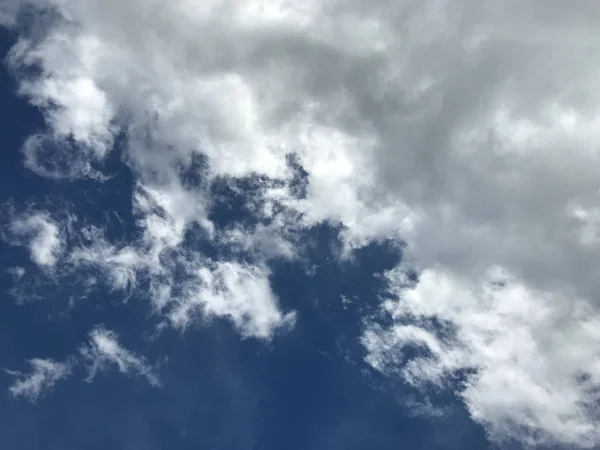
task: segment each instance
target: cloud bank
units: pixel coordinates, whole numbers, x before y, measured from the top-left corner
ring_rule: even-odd
[[[142,237],[125,245],[94,237],[63,256],[75,266],[96,267],[113,289],[146,285],[152,306],[176,326],[189,323],[192,311],[229,318],[245,336],[267,337],[292,320],[292,313],[281,310],[268,283],[269,258],[301,256],[294,239],[298,232],[324,222],[341,226],[345,251],[386,239],[403,250],[403,263],[387,275],[389,294],[383,302],[384,321],[368,317],[363,339],[368,361],[375,368],[423,389],[459,381],[455,388],[474,419],[485,426],[492,439],[589,447],[600,444],[596,403],[600,377],[598,358],[599,238],[598,117],[598,7],[586,0],[570,5],[557,1],[390,1],[336,0],[300,2],[247,0],[175,1],[47,0],[33,3],[10,1],[0,8],[2,24],[19,23],[19,40],[8,57],[23,96],[43,111],[48,127],[23,145],[24,164],[39,175],[68,181],[83,176],[103,182],[102,166],[120,138],[126,141],[123,159],[134,175],[136,186],[131,203]],[[245,211],[253,216],[254,224],[218,224],[215,185],[252,180]],[[42,221],[29,244],[34,262],[50,265],[59,257],[50,221]],[[189,245],[193,237],[231,249],[228,257],[211,258]],[[406,347],[419,348],[426,356],[404,359]],[[301,189],[291,156],[302,169],[307,182]],[[77,233],[100,233],[91,227]]]

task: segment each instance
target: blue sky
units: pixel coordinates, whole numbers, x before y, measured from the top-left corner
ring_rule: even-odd
[[[594,32],[600,10],[585,2],[568,10],[557,2],[530,1],[520,6],[487,2],[322,0],[298,5],[284,1],[137,1],[8,0],[0,6],[0,88],[2,155],[0,170],[0,373],[6,395],[0,397],[0,447],[10,449],[394,449],[597,448],[600,443],[600,320],[597,258],[600,254],[600,185],[595,172],[599,159],[597,66],[593,51],[600,43]]]

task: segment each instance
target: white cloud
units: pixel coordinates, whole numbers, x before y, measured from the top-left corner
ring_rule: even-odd
[[[24,143],[22,147],[22,151],[24,156],[24,165],[30,170],[40,176],[58,180],[68,180],[83,177],[87,177],[99,181],[103,181],[108,178],[93,167],[89,152],[80,147],[74,145],[68,140],[48,135],[36,134],[29,137]]]
[[[135,197],[135,212],[140,217],[139,224],[143,232],[140,240],[125,246],[117,246],[108,242],[102,229],[89,226],[80,230],[80,245],[73,247],[65,259],[76,272],[91,266],[95,277],[100,273],[102,279],[112,290],[135,291],[149,298],[155,312],[165,315],[176,328],[185,328],[200,316],[205,321],[217,317],[228,318],[245,337],[269,339],[275,331],[288,328],[295,323],[294,312],[283,313],[269,284],[269,272],[264,266],[240,264],[236,262],[213,262],[184,241],[186,229],[194,219],[199,221],[206,239],[210,239],[213,232],[212,223],[198,220],[204,213],[198,213],[203,207],[192,194],[184,191],[171,192],[166,188],[161,190],[140,188]],[[294,256],[289,243],[281,239],[269,240],[262,226],[253,233],[245,234],[240,229],[227,232],[220,242],[259,255],[282,255],[290,258]],[[254,248],[262,242],[266,244],[262,249]],[[149,290],[143,287],[149,281]]]
[[[180,327],[185,327],[193,317],[194,312],[201,312],[208,317],[225,317],[231,320],[244,336],[268,339],[278,328],[294,326],[296,315],[292,312],[283,314],[278,307],[276,298],[270,287],[268,271],[263,267],[249,266],[228,262],[216,264],[212,267],[200,267],[191,272],[192,276],[186,284],[181,295],[173,298],[174,305],[171,310],[170,315],[171,320]]]
[[[399,299],[385,302],[386,311],[397,321],[392,327],[384,328],[372,324],[363,337],[363,343],[368,351],[367,362],[382,372],[399,374],[408,382],[425,390],[430,386],[451,387],[453,377],[462,374],[466,378],[459,392],[474,419],[483,423],[493,437],[499,440],[510,438],[524,439],[530,444],[558,442],[569,445],[593,447],[600,437],[598,426],[598,386],[600,382],[600,315],[588,301],[553,293],[536,291],[517,280],[495,270],[477,284],[437,270],[425,270],[417,283],[409,283],[403,269],[395,269],[387,274],[392,293]],[[426,351],[425,355],[407,361],[402,357],[406,347],[416,347]]]
[[[8,230],[15,243],[28,246],[32,261],[41,268],[53,268],[61,256],[64,249],[64,237],[59,225],[51,218],[49,214],[42,212],[32,212],[17,217],[8,225]]]
[[[88,374],[87,381],[92,381],[98,372],[107,370],[112,365],[116,365],[120,373],[128,375],[132,374],[146,379],[152,386],[156,386],[160,385],[160,381],[156,373],[155,368],[149,365],[145,358],[137,355],[123,347],[118,341],[118,336],[113,332],[101,327],[96,327],[90,334],[89,343],[80,348],[80,352],[82,359],[88,370]]]
[[[87,267],[91,267],[101,274],[101,278],[108,285],[111,290],[130,290],[135,287],[138,279],[138,273],[146,267],[147,263],[137,249],[132,246],[124,246],[118,247],[108,242],[103,229],[91,226],[87,226],[78,231],[81,238],[80,245],[73,247],[68,254],[67,260],[74,271],[80,271]]]
[[[119,245],[106,254],[120,259],[118,280],[133,280],[141,259],[150,277],[152,300],[169,314],[180,310],[184,321],[196,307],[211,314],[227,316],[244,331],[266,336],[287,317],[276,308],[262,264],[247,267],[235,262],[210,262],[185,247],[186,234],[197,224],[206,237],[222,244],[209,219],[211,182],[218,177],[263,177],[279,183],[265,183],[257,197],[302,218],[295,222],[284,220],[245,239],[231,232],[225,239],[247,249],[290,231],[327,221],[343,224],[346,250],[389,236],[406,244],[405,264],[393,274],[409,269],[422,273],[418,285],[406,288],[396,275],[390,277],[396,325],[367,329],[365,337],[371,363],[385,371],[389,361],[402,360],[401,347],[410,342],[428,348],[432,357],[401,366],[410,382],[439,381],[454,371],[473,370],[461,395],[475,420],[485,424],[494,438],[541,439],[582,446],[599,445],[597,418],[588,398],[598,387],[594,331],[600,296],[598,218],[599,109],[597,3],[586,0],[570,5],[556,0],[506,1],[445,0],[405,1],[330,0],[322,2],[202,1],[45,0],[37,6],[55,8],[58,19],[16,45],[9,62],[23,74],[32,63],[41,70],[20,79],[23,94],[45,111],[49,130],[24,146],[27,165],[40,174],[54,177],[97,176],[96,165],[106,156],[118,132],[124,131],[128,139],[125,159],[140,186],[134,207],[145,234],[134,256],[126,260]],[[295,153],[309,180],[304,199],[290,195],[293,173],[286,162],[287,153]],[[192,189],[179,176],[200,153],[208,159],[202,186]],[[508,276],[502,287],[490,294],[489,272],[498,268]],[[180,298],[172,267],[185,268],[187,294]],[[446,324],[456,334],[443,337],[425,318]],[[516,334],[527,346],[525,359],[513,346]],[[75,144],[68,147],[36,144],[63,142],[68,136]],[[294,253],[279,243],[267,253]],[[241,287],[262,296],[260,304]],[[259,214],[280,217],[277,208]],[[496,396],[512,377],[513,387]],[[63,164],[73,154],[74,166]]]
[[[60,380],[65,378],[71,373],[72,361],[60,362],[49,359],[34,358],[28,361],[31,367],[31,372],[24,374],[17,371],[6,371],[17,379],[9,388],[10,394],[15,397],[23,397],[33,403],[37,401],[42,396],[53,389],[54,385]]]
[[[4,370],[9,374],[15,377],[15,381],[9,388],[9,393],[15,397],[22,397],[33,403],[52,389],[59,380],[67,378],[79,364],[83,364],[87,370],[86,382],[92,382],[98,372],[106,371],[112,366],[116,366],[121,374],[133,375],[143,378],[152,386],[160,386],[160,381],[155,367],[149,364],[145,358],[134,353],[124,347],[119,343],[117,334],[101,326],[97,326],[89,334],[88,342],[79,347],[78,354],[70,356],[63,362],[47,359],[35,358],[28,361],[31,368],[29,374],[11,370]]]

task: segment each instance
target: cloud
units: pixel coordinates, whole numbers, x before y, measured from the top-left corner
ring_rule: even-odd
[[[160,381],[154,368],[149,365],[144,357],[135,354],[123,347],[118,341],[117,334],[102,327],[98,327],[90,332],[89,343],[81,347],[80,352],[82,360],[88,371],[87,381],[91,382],[99,371],[106,371],[110,365],[116,365],[119,371],[126,375],[133,374],[145,379],[153,386],[160,386]]]
[[[16,24],[18,16],[25,4],[25,2],[21,0],[5,0],[0,7],[0,25],[4,27],[14,27]]]
[[[196,269],[192,277],[184,288],[182,294],[172,299],[175,303],[170,312],[170,318],[179,327],[184,327],[191,321],[194,312],[199,311],[208,317],[227,317],[234,323],[244,336],[269,339],[278,328],[290,328],[295,324],[296,315],[293,311],[284,315],[279,310],[276,299],[269,284],[269,273],[264,267],[250,266],[228,262],[215,264],[212,268],[203,267]]]
[[[270,288],[268,268],[260,264],[242,264],[232,261],[213,261],[203,256],[186,237],[187,216],[196,217],[203,204],[196,203],[191,193],[179,192],[171,194],[166,188],[160,191],[140,187],[135,197],[135,210],[140,218],[141,239],[119,246],[107,241],[103,228],[85,227],[79,231],[79,245],[73,247],[65,258],[74,271],[85,274],[88,268],[113,291],[137,292],[149,299],[154,311],[165,316],[174,327],[185,329],[200,316],[202,322],[218,317],[228,318],[245,337],[268,339],[278,330],[291,328],[295,321],[295,312],[284,313],[279,307],[277,298]],[[255,249],[257,242],[267,238],[259,226],[253,233],[245,233],[239,230],[229,230],[219,242],[221,246],[228,244],[231,248],[242,247],[237,251],[260,255],[283,255],[290,258],[294,256],[288,244],[283,239],[268,241],[263,249]],[[202,222],[205,239],[210,239],[213,232],[212,223]]]
[[[41,268],[48,269],[52,269],[60,258],[65,245],[63,232],[58,224],[46,212],[31,212],[16,217],[8,225],[9,240],[28,247],[32,261]]]
[[[78,245],[72,247],[66,258],[71,270],[80,273],[93,273],[92,277],[100,275],[100,279],[113,291],[125,291],[134,289],[138,281],[138,273],[144,270],[147,264],[140,252],[132,245],[119,246],[111,243],[105,238],[105,229],[94,226],[85,226],[76,233],[80,237]]]
[[[99,181],[103,181],[108,178],[99,171],[94,168],[94,164],[89,159],[91,155],[86,151],[82,151],[82,148],[75,146],[66,139],[47,135],[37,134],[29,137],[24,143],[22,147],[22,151],[24,156],[24,164],[28,169],[41,176],[57,180],[69,180],[84,177],[90,178]]]
[[[113,365],[117,367],[119,372],[128,376],[133,375],[143,378],[151,385],[155,387],[160,386],[160,381],[155,367],[149,364],[144,357],[137,355],[124,347],[119,343],[117,334],[101,326],[97,326],[89,334],[89,341],[79,347],[78,353],[67,357],[64,362],[58,362],[52,359],[35,358],[27,361],[31,367],[29,374],[11,370],[4,370],[9,374],[15,377],[15,381],[9,388],[9,392],[14,398],[21,397],[33,403],[50,391],[59,380],[64,379],[71,375],[76,367],[82,364],[87,370],[86,382],[92,382],[98,372],[106,371]]]
[[[69,359],[65,362],[58,362],[51,359],[43,359],[35,358],[28,361],[31,367],[31,371],[26,374],[16,371],[5,371],[16,378],[15,382],[9,387],[10,394],[15,397],[22,397],[33,403],[35,403],[41,397],[53,389],[56,382],[69,376],[71,372],[72,363]]]
[[[380,371],[398,374],[409,383],[426,391],[431,388],[449,387],[458,378],[462,377],[459,392],[474,419],[485,424],[491,436],[499,440],[522,439],[532,445],[557,442],[572,446],[593,447],[599,438],[597,404],[600,399],[597,387],[600,382],[600,366],[598,362],[600,338],[600,317],[588,301],[535,290],[497,271],[491,273],[477,285],[436,270],[423,271],[418,281],[410,283],[402,269],[395,269],[386,275],[396,300],[389,300],[383,305],[396,323],[386,329],[373,323],[362,338],[368,353],[367,362]],[[403,355],[411,348],[418,348],[424,354],[408,362]]]
[[[390,327],[370,320],[364,336],[368,362],[387,373],[398,374],[415,385],[444,383],[449,375],[467,374],[459,393],[474,419],[486,426],[492,438],[586,446],[600,444],[597,415],[590,403],[598,387],[595,332],[600,284],[596,262],[600,256],[598,152],[598,7],[587,0],[570,5],[554,0],[518,2],[415,0],[400,1],[332,0],[320,2],[196,1],[45,0],[31,7],[55,11],[34,34],[22,34],[8,61],[18,75],[22,94],[45,113],[48,129],[24,144],[25,163],[37,173],[55,178],[96,177],[118,136],[126,141],[123,158],[137,182],[133,208],[143,235],[131,254],[129,245],[87,246],[77,259],[104,267],[116,287],[147,279],[153,307],[185,324],[194,310],[227,317],[245,332],[265,337],[287,320],[268,287],[268,258],[275,254],[295,255],[288,245],[276,244],[264,256],[254,250],[266,243],[289,242],[294,232],[325,222],[341,226],[346,251],[390,237],[404,251],[403,265],[388,275],[391,299],[384,304],[394,323]],[[253,215],[263,227],[232,227],[224,234],[211,215],[216,201],[211,188],[222,180],[266,179],[253,193]],[[252,253],[249,265],[225,258],[212,261],[190,242],[190,235]],[[308,182],[300,196],[288,155],[294,154]],[[404,361],[403,349],[410,344],[430,353],[427,357]],[[118,260],[113,272],[98,254]],[[196,184],[184,181],[190,173],[201,180]],[[406,282],[406,273],[418,275],[414,284]],[[515,350],[515,335],[526,348]],[[73,158],[75,170],[62,163]]]

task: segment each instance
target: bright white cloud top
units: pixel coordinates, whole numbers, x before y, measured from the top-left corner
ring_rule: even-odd
[[[45,112],[46,133],[30,137],[23,147],[26,166],[40,175],[60,179],[87,177],[103,180],[101,165],[121,135],[127,138],[124,160],[134,173],[137,185],[132,207],[144,234],[138,241],[121,245],[102,238],[102,229],[84,228],[72,232],[95,237],[61,256],[57,227],[45,216],[14,223],[15,230],[36,228],[36,237],[26,242],[37,265],[52,265],[61,257],[73,267],[88,264],[101,269],[112,289],[128,289],[146,278],[153,307],[178,327],[188,323],[191,311],[229,318],[245,336],[270,338],[277,329],[293,322],[293,312],[282,310],[268,284],[268,262],[273,256],[295,258],[294,233],[324,221],[342,225],[346,251],[389,237],[404,247],[403,264],[387,274],[390,294],[383,306],[395,323],[386,327],[369,318],[363,339],[370,365],[424,389],[431,383],[442,386],[452,374],[466,377],[459,392],[474,420],[486,426],[492,438],[588,447],[600,444],[598,397],[600,385],[600,202],[599,67],[598,63],[600,10],[595,2],[434,0],[412,1],[325,0],[318,2],[193,0],[44,0],[28,4],[12,0],[0,6],[0,21],[10,26],[21,6],[30,8],[19,19],[37,31],[22,34],[8,59],[18,75],[22,95]],[[209,220],[215,182],[248,177],[260,180],[252,198],[253,212],[266,226],[220,230]],[[186,248],[185,236],[191,230],[216,243],[227,243],[254,255],[254,262],[213,261]],[[113,360],[121,367],[135,367],[142,362],[110,345],[110,335],[94,354]],[[200,187],[186,184],[182,172],[193,169],[200,154],[208,164]],[[306,195],[297,195],[290,154],[307,173]],[[428,355],[408,362],[401,358],[405,346],[421,346]]]

